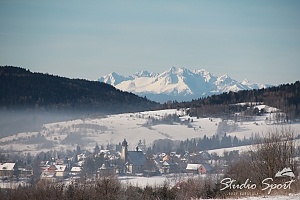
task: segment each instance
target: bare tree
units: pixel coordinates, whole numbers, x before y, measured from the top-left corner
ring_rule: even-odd
[[[260,181],[267,177],[274,178],[276,173],[286,167],[290,167],[295,173],[296,169],[296,165],[293,159],[295,155],[295,141],[294,132],[289,125],[285,125],[278,127],[270,128],[261,138],[257,139],[257,143],[254,148],[255,148],[251,156],[251,161],[253,168],[257,175]]]
[[[254,183],[260,184],[266,178],[275,178],[276,173],[286,167],[290,167],[295,174],[297,174],[296,164],[294,160],[295,155],[296,151],[296,147],[294,133],[290,125],[284,125],[282,126],[278,126],[268,129],[261,137],[257,138],[257,143],[251,147],[249,152],[243,154],[238,162],[235,163],[228,169],[227,176],[233,178],[239,182],[244,182],[247,178],[251,179]]]

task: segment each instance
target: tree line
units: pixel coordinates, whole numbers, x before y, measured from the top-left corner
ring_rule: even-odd
[[[218,95],[214,95],[194,100],[187,102],[178,102],[176,101],[164,103],[162,106],[164,108],[191,108],[194,112],[189,113],[192,116],[204,117],[207,116],[222,115],[226,116],[231,114],[235,112],[237,108],[245,110],[248,107],[239,106],[241,107],[231,105],[243,102],[251,102],[255,104],[258,104],[262,102],[268,106],[275,107],[286,113],[290,119],[300,118],[300,82],[296,81],[295,83],[287,84],[283,84],[276,87],[272,87],[260,89],[250,90],[244,90],[236,92],[226,92]]]
[[[201,151],[205,151],[214,149],[234,147],[254,144],[257,140],[258,136],[257,134],[253,134],[250,138],[245,138],[241,139],[234,136],[233,137],[225,133],[223,136],[215,135],[214,134],[211,138],[205,135],[203,137],[183,140],[179,141],[174,141],[170,139],[159,139],[154,141],[152,146],[149,150],[153,153],[166,152],[164,153],[176,152],[176,154],[180,154],[183,155],[187,152],[192,153],[196,153]]]

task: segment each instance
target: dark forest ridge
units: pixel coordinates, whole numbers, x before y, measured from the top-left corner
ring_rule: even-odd
[[[281,86],[267,88],[250,90],[244,90],[236,92],[225,92],[221,94],[198,99],[186,102],[180,102],[165,103],[162,108],[191,108],[191,115],[200,117],[211,116],[227,116],[238,112],[242,109],[247,109],[247,105],[245,106],[238,105],[239,103],[246,102],[251,102],[255,104],[259,104],[263,102],[266,105],[274,107],[279,109],[288,115],[290,119],[300,118],[300,82],[296,81],[295,83],[287,84],[279,85]]]
[[[91,81],[79,79],[71,79],[47,74],[30,72],[30,71],[20,67],[4,66],[0,68],[0,109],[17,109],[52,110],[69,110],[112,113],[129,112],[146,110],[155,108],[158,104],[145,98],[140,97],[131,93],[121,91],[110,85],[96,81]]]

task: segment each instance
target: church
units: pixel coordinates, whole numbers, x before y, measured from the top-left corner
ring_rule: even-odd
[[[143,167],[146,161],[146,157],[142,151],[139,151],[139,149],[137,146],[135,151],[128,151],[128,144],[125,138],[123,142],[122,141],[121,159],[121,163],[125,168],[125,173],[134,174],[143,173]]]

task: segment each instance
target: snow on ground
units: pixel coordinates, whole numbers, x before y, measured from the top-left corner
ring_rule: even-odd
[[[222,148],[218,149],[208,150],[208,153],[213,154],[211,153],[216,153],[217,155],[222,156],[224,155],[224,152],[228,152],[237,150],[241,153],[242,152],[247,152],[254,149],[254,146],[252,145],[244,145],[246,146],[241,146],[226,148]]]
[[[270,112],[275,112],[279,111],[279,109],[265,105],[261,104],[263,105],[258,105],[253,107],[256,108],[260,109],[259,110],[263,109],[266,111],[264,112],[272,113]]]
[[[7,182],[1,181],[0,184],[0,188],[18,188],[20,186],[30,186],[30,184],[26,182],[22,181],[18,181],[18,182],[15,181],[11,182]]]
[[[300,198],[300,193],[298,194],[291,194],[284,196],[285,195],[280,196],[282,195],[271,196],[273,195],[266,196],[254,197],[250,197],[240,198],[243,200],[264,200],[268,199],[277,200],[299,200]]]
[[[220,156],[223,156],[224,154],[224,152],[228,152],[237,150],[241,153],[242,152],[246,152],[255,150],[255,145],[245,145],[243,146],[239,146],[226,148],[222,148],[218,149],[208,150],[208,153],[215,153]],[[296,146],[300,146],[300,139],[295,139],[295,144]],[[300,162],[300,158],[296,158],[299,160]]]
[[[129,145],[129,149],[134,149],[140,141],[146,141],[146,146],[151,145],[154,140],[161,139],[184,140],[192,138],[199,138],[205,135],[209,137],[215,135],[218,131],[220,122],[223,121],[219,118],[202,118],[190,117],[185,114],[183,110],[170,109],[168,110],[150,111],[144,112],[119,114],[115,115],[110,115],[100,118],[88,118],[45,124],[39,132],[33,132],[19,133],[12,136],[0,138],[1,148],[15,151],[30,152],[32,155],[42,151],[57,150],[65,150],[67,149],[74,150],[79,143],[85,143],[80,146],[86,149],[93,149],[97,144],[106,146],[108,144],[117,144],[126,138]],[[267,113],[266,115],[254,118],[254,121],[235,122],[231,120],[225,122],[226,126],[230,128],[226,133],[227,135],[236,136],[241,139],[250,137],[256,134],[260,134],[267,131],[271,128],[280,125],[273,125],[274,121],[269,121],[274,118],[273,114]],[[149,124],[150,118],[161,119],[166,116],[174,114],[180,115],[180,121],[189,121],[188,123],[158,124]],[[290,124],[296,135],[300,134],[300,123]],[[42,136],[41,141],[37,141],[31,136],[38,136]],[[259,108],[267,108],[264,105],[259,105]],[[48,145],[41,145],[46,142]],[[274,110],[272,107],[267,109]],[[237,147],[239,149],[244,147]]]
[[[148,177],[128,176],[121,176],[117,178],[121,181],[121,183],[129,184],[135,186],[143,187],[150,186],[154,187],[157,186],[162,186],[165,184],[169,187],[173,187],[178,183],[185,181],[188,179],[205,179],[207,176],[205,174],[199,175],[201,174],[185,174],[181,173],[183,174],[171,174],[159,176]],[[220,175],[210,175],[213,176],[222,176]],[[217,177],[212,177],[215,178]]]
[[[189,178],[201,179],[205,179],[207,175],[199,175],[185,174],[181,175],[171,174],[170,175],[164,176],[144,177],[130,176],[126,176],[118,177],[118,178],[121,182],[122,183],[140,187],[152,186],[153,187],[158,186],[162,186],[165,184],[171,187],[175,186],[176,184]],[[239,197],[239,199],[246,200],[263,200],[267,199],[282,200],[300,200],[300,193],[298,194],[278,195],[272,195],[258,196],[242,197],[244,196]],[[226,199],[236,199],[238,198],[228,196]]]

